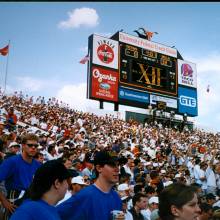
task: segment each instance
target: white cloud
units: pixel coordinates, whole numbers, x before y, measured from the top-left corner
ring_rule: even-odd
[[[45,84],[46,82],[42,80],[36,79],[30,77],[26,77],[26,76],[24,77],[16,77],[16,78],[18,82],[17,86],[18,85],[19,85],[17,89],[19,90],[33,92],[40,91]]]
[[[83,7],[84,8],[77,8],[69,12],[68,13],[68,19],[64,21],[61,21],[58,25],[58,27],[66,29],[73,28],[78,28],[81,26],[95,27],[96,26],[99,24],[99,17],[95,9]]]
[[[86,111],[88,106],[92,106],[92,104],[95,108],[95,104],[94,101],[86,99],[86,83],[80,83],[82,84],[70,85],[66,85],[60,89],[57,93],[56,97],[57,99],[69,104],[70,106],[71,107],[78,110]]]

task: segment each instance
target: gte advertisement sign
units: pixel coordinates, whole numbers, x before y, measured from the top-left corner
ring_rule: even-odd
[[[93,35],[93,58],[92,62],[99,65],[115,69],[118,69],[118,42],[114,40],[99,36],[95,35]]]
[[[178,60],[178,83],[181,85],[197,88],[197,77],[196,64],[182,60]]]
[[[179,113],[186,113],[191,116],[197,116],[198,114],[197,94],[197,91],[194,89],[187,88],[181,87],[180,86],[178,90],[179,96]]]
[[[116,102],[118,101],[118,72],[113,70],[108,70],[100,67],[94,66],[92,68],[91,84],[92,88],[91,86],[92,92],[91,90],[92,98],[93,98]]]

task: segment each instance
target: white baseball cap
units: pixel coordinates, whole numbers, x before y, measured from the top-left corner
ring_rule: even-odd
[[[9,148],[13,147],[14,146],[18,146],[20,149],[20,144],[19,144],[16,142],[11,142],[8,147]]]
[[[118,185],[118,191],[120,191],[129,190],[129,187],[127,183],[123,183],[123,184]]]
[[[77,177],[73,177],[71,181],[72,184],[87,185],[88,185],[88,184],[84,182],[84,180],[82,176],[75,176]]]
[[[158,197],[154,196],[152,196],[149,200],[148,204],[149,202],[149,204],[156,203],[158,204],[159,202]]]

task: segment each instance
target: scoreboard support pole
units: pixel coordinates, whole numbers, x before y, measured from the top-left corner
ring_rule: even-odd
[[[100,109],[104,109],[103,101],[101,100],[99,100],[99,107]]]
[[[118,111],[119,109],[119,104],[118,103],[114,103],[114,111]]]

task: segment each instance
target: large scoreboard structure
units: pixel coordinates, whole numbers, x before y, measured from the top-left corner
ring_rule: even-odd
[[[197,93],[197,79],[196,64],[183,60],[177,49],[158,43],[122,32],[117,32],[110,38],[108,38],[94,34],[89,37],[88,45],[89,51],[88,73],[87,94],[87,98],[98,100],[102,102],[111,102],[120,105],[125,105],[147,109],[149,105],[157,107],[159,106],[168,111],[173,111],[179,114],[193,116],[198,116]]]

